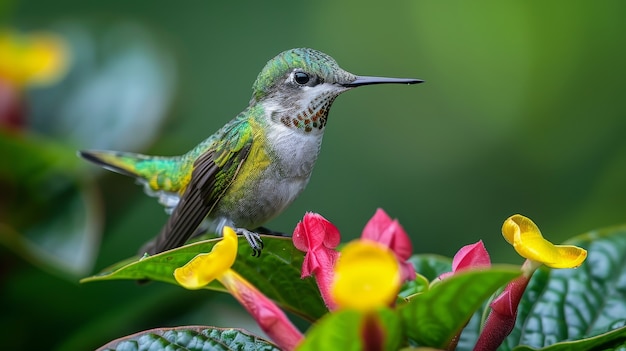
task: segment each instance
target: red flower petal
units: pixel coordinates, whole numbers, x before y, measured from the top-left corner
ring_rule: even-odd
[[[229,270],[218,279],[254,318],[262,330],[283,350],[294,350],[298,344],[302,341],[303,336],[300,332],[289,320],[282,310],[272,301],[241,276],[232,270]]]
[[[292,239],[295,247],[301,251],[307,252],[308,251],[315,250],[323,246],[330,249],[334,249],[340,242],[340,234],[338,229],[333,224],[317,213],[307,212],[304,217],[303,220],[298,223],[294,231]]]
[[[364,228],[361,237],[364,239],[368,239],[379,242],[388,246],[389,246],[390,242],[385,242],[381,240],[382,233],[391,225],[392,219],[387,215],[385,211],[379,208],[372,217],[367,223]],[[389,240],[388,236],[384,239]]]
[[[389,247],[395,254],[400,264],[402,271],[402,280],[413,280],[415,277],[415,271],[413,265],[405,261],[410,258],[412,251],[412,244],[409,237],[397,220],[391,219],[385,211],[379,208],[368,222],[363,230],[361,238],[375,241]]]
[[[330,295],[330,288],[334,275],[334,267],[340,253],[334,249],[340,242],[340,234],[338,229],[331,223],[322,216],[316,213],[307,212],[302,221],[298,223],[294,231],[292,239],[295,247],[299,250],[306,252],[301,271],[301,279],[313,275],[314,275],[321,294],[327,306],[332,310],[335,306]]]
[[[456,253],[453,259],[452,266],[453,273],[463,270],[472,268],[489,267],[491,264],[489,255],[481,239],[478,242],[464,246]]]
[[[397,220],[392,220],[385,211],[379,208],[374,215],[368,222],[362,232],[362,239],[369,239],[380,243],[390,248],[396,255],[400,261],[405,261],[411,256],[412,250],[412,244],[409,237]]]

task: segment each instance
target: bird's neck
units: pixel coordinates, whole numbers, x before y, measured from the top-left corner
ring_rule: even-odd
[[[274,99],[268,99],[260,103],[262,106],[269,123],[279,123],[291,129],[307,134],[323,134],[327,121],[330,108],[336,96],[332,94],[326,95],[317,95],[309,99],[298,100]]]
[[[262,108],[255,115],[257,119],[255,123],[262,135],[257,141],[262,144],[264,149],[273,160],[273,166],[283,178],[290,178],[308,179],[319,152],[323,137],[326,120],[327,108],[324,114],[324,118],[316,117],[316,122],[317,127],[313,127],[313,119],[307,110],[309,122],[305,123],[305,117],[302,113],[302,119],[298,119],[299,109],[287,108],[270,103],[260,104]]]

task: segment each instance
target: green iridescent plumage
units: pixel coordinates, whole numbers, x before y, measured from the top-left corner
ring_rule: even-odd
[[[270,92],[277,79],[284,77],[285,73],[297,67],[307,72],[311,72],[317,76],[334,82],[340,79],[348,81],[356,78],[352,74],[341,69],[333,58],[328,55],[318,51],[311,49],[302,48],[285,51],[268,62],[258,76],[253,86],[253,100],[258,102]]]
[[[206,229],[219,233],[224,225],[233,226],[238,234],[245,235],[256,253],[262,248],[259,234],[251,231],[282,212],[306,186],[319,151],[330,106],[339,94],[357,86],[386,83],[419,83],[421,80],[355,76],[340,68],[330,56],[312,49],[293,49],[281,53],[267,63],[255,81],[250,105],[222,128],[184,155],[173,157],[159,157],[109,151],[80,151],[81,156],[108,169],[137,178],[144,186],[146,192],[168,208],[171,215],[160,234],[139,252],[153,254],[182,245],[198,230],[204,220],[209,219]]]

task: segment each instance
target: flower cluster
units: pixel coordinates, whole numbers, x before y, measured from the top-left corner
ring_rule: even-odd
[[[297,224],[293,237],[294,246],[305,253],[302,277],[314,276],[327,307],[332,310],[342,307],[354,308],[363,310],[390,304],[394,301],[401,282],[415,279],[415,270],[407,260],[412,252],[412,245],[407,234],[397,220],[392,220],[382,209],[378,209],[363,230],[361,238],[346,245],[341,253],[335,250],[340,241],[340,231],[331,223],[319,214],[307,213],[301,222]]]
[[[293,240],[295,247],[306,252],[302,267],[302,277],[314,275],[327,306],[332,310],[343,308],[370,311],[380,306],[393,305],[402,281],[414,279],[415,274],[414,267],[405,261],[410,257],[412,249],[408,236],[397,220],[393,220],[382,210],[378,210],[364,228],[362,238],[346,245],[341,253],[334,249],[340,244],[339,230],[319,214],[307,213],[294,231]],[[231,268],[236,258],[238,240],[232,228],[226,227],[221,241],[215,245],[210,253],[199,254],[186,264],[175,270],[174,277],[181,286],[190,289],[202,288],[214,280],[218,280],[252,315],[266,334],[284,350],[293,350],[301,341],[303,336],[276,305]],[[375,331],[380,328],[376,319],[366,315],[363,327]]]
[[[542,265],[554,268],[576,268],[586,259],[587,253],[584,249],[569,245],[555,245],[543,238],[539,229],[531,219],[518,214],[510,217],[503,224],[502,233],[506,241],[511,244],[520,255],[528,260],[522,265],[522,275],[509,283],[498,297],[494,299],[490,305],[491,309],[482,331],[476,344],[475,350],[495,350],[510,333],[514,326],[517,314],[517,307],[534,271]],[[453,260],[452,272],[441,275],[439,279],[443,279],[458,272],[469,269],[480,269],[491,265],[489,256],[482,242],[465,246],[458,251]]]
[[[307,213],[294,229],[293,240],[294,246],[305,253],[302,268],[302,279],[312,275],[315,279],[324,302],[331,312],[351,311],[360,316],[360,334],[362,344],[373,350],[385,349],[389,345],[386,340],[388,331],[379,317],[378,310],[394,308],[401,283],[416,279],[414,267],[407,261],[412,254],[412,246],[408,236],[397,220],[393,220],[380,208],[365,226],[361,238],[348,243],[339,252],[340,232],[334,225],[319,214]],[[522,274],[507,285],[499,296],[492,301],[490,313],[476,343],[475,350],[495,350],[510,332],[515,322],[518,304],[532,274],[542,264],[556,268],[571,268],[579,266],[586,259],[586,250],[573,246],[555,245],[544,239],[536,225],[529,219],[520,215],[514,215],[505,221],[502,230],[503,236],[527,261],[522,267]],[[233,230],[227,227],[224,231],[223,239],[208,253],[199,254],[185,265],[175,270],[174,276],[179,284],[190,289],[200,288],[217,279],[252,315],[263,329],[282,349],[292,350],[302,344],[304,338],[276,305],[231,268],[237,253],[237,238]],[[489,255],[483,244],[479,242],[462,247],[453,258],[452,272],[442,274],[438,280],[446,280],[462,271],[488,269],[491,265]],[[458,335],[450,340],[449,349],[454,348]]]

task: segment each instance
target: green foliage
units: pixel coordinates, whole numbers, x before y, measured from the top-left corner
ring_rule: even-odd
[[[234,269],[251,281],[265,294],[293,312],[316,321],[307,334],[301,350],[332,349],[358,350],[362,348],[364,322],[373,320],[384,332],[386,349],[396,349],[407,344],[446,349],[464,327],[475,338],[480,332],[480,323],[467,323],[482,314],[485,303],[497,290],[519,274],[519,268],[494,265],[491,269],[461,272],[425,287],[421,282],[427,278],[418,275],[416,287],[409,284],[404,286],[405,297],[396,308],[384,308],[369,312],[342,310],[322,315],[323,304],[319,299],[319,294],[310,279],[301,280],[298,275],[303,255],[294,249],[289,238],[264,237],[266,247],[261,258],[252,257],[249,246],[242,245]],[[588,259],[579,269],[540,269],[535,273],[521,302],[516,327],[499,350],[550,350],[587,349],[596,347],[611,350],[626,343],[626,328],[623,323],[626,312],[626,301],[621,284],[625,274],[623,264],[626,251],[626,226],[593,232],[574,239],[569,243],[587,248],[589,255]],[[120,279],[149,279],[174,283],[173,270],[182,265],[198,253],[210,250],[216,240],[205,240],[138,261],[124,262],[95,276],[82,280],[86,282]],[[410,259],[418,270],[435,277],[449,269],[450,259],[432,255],[415,255]],[[174,339],[182,339],[195,330],[182,328],[167,338],[162,347]],[[134,342],[152,340],[155,332],[151,331],[128,337]],[[457,350],[470,350],[474,347],[470,339],[459,343]],[[257,341],[242,338],[240,346],[251,345]],[[222,291],[219,285],[211,284],[206,288]],[[125,338],[115,341],[117,345],[129,341]],[[314,301],[315,308],[309,304],[301,301]],[[417,290],[421,292],[410,294],[405,292]]]
[[[195,350],[210,351],[229,351],[242,350],[242,345],[247,345],[249,350],[272,351],[280,351],[276,346],[256,336],[250,334],[243,330],[190,326],[191,327],[161,328],[145,331],[115,340],[103,346],[98,350],[105,351],[128,351],[151,350],[168,350],[173,349],[183,351],[191,351]]]
[[[559,351],[582,350],[610,350],[621,351],[626,349],[626,327],[622,327],[600,335],[579,340],[558,342],[549,346],[543,347],[518,346],[513,349],[516,351]]]
[[[380,309],[370,313],[365,313],[357,311],[349,310],[340,311],[327,315],[318,321],[308,332],[305,340],[299,348],[300,351],[331,350],[360,350],[364,349],[364,337],[362,327],[366,319],[373,323],[377,323],[385,330],[384,350],[396,350],[401,344],[401,340],[403,328],[399,315],[390,309]]]
[[[444,273],[452,271],[451,264],[452,260],[450,258],[438,255],[430,254],[414,254],[408,261],[415,267],[415,271],[417,272],[430,282],[435,279]]]
[[[295,313],[308,320],[315,320],[321,317],[326,311],[314,281],[310,279],[300,279],[300,271],[304,255],[294,248],[290,238],[286,238],[271,236],[263,236],[264,249],[263,254],[259,257],[252,256],[252,250],[244,238],[240,238],[238,254],[233,269],[262,291],[265,295],[279,303],[282,307]],[[176,284],[173,273],[175,269],[184,265],[199,253],[209,252],[219,239],[211,239],[193,243],[176,249],[140,259],[132,258],[121,262],[92,277],[85,278],[80,282],[88,282],[123,279],[142,280],[146,279]],[[224,291],[223,287],[216,281],[204,287],[211,290]]]
[[[252,257],[249,246],[242,244],[234,269],[251,281],[265,294],[292,311],[316,322],[307,334],[302,350],[337,348],[349,350],[361,350],[363,341],[362,330],[364,322],[373,318],[384,332],[386,349],[396,349],[408,341],[402,341],[406,335],[412,344],[437,348],[447,348],[472,317],[482,314],[481,306],[501,287],[519,274],[519,269],[509,266],[494,266],[490,269],[462,272],[428,286],[418,283],[420,292],[405,295],[406,302],[395,309],[385,308],[373,312],[339,311],[320,316],[323,305],[312,281],[298,278],[303,255],[294,249],[289,238],[264,237],[266,248],[261,258]],[[570,347],[582,348],[601,347],[612,349],[626,342],[626,329],[623,325],[626,308],[624,293],[619,287],[624,276],[623,265],[626,248],[626,228],[620,227],[590,233],[574,239],[569,243],[587,248],[589,252],[589,259],[580,268],[556,270],[542,269],[536,272],[520,305],[516,327],[500,350],[534,350],[543,347],[547,350],[566,350]],[[84,279],[83,282],[123,279],[152,279],[174,284],[173,270],[184,264],[198,253],[210,251],[216,239],[197,242],[174,250],[137,261],[124,262],[96,276]],[[414,255],[411,260],[417,269],[433,278],[449,269],[449,259],[432,255]],[[151,340],[154,331],[130,337],[134,340]],[[458,350],[471,350],[471,341],[459,344]],[[206,288],[222,291],[217,284],[211,284]],[[404,292],[417,290],[407,283]],[[248,345],[254,341],[242,339],[242,345]],[[315,308],[302,301],[315,301]],[[418,275],[418,282],[427,279]]]
[[[405,323],[408,337],[413,341],[421,345],[445,349],[451,341],[462,329],[474,313],[481,305],[488,298],[499,288],[520,274],[519,270],[515,267],[501,267],[497,266],[488,270],[463,272],[454,275],[434,284],[431,289],[421,294],[414,296],[407,305],[401,307],[400,311]]]
[[[544,269],[536,271],[521,302],[515,328],[499,350],[518,350],[517,345],[526,345],[538,349],[549,346],[548,350],[564,350],[571,346],[580,349],[602,348],[612,349],[626,342],[626,291],[623,286],[626,276],[626,227],[614,227],[590,232],[572,239],[568,243],[586,248],[590,255],[580,268],[555,270]],[[554,343],[569,340],[565,343]]]

